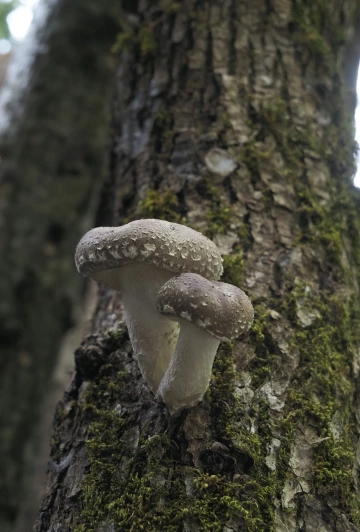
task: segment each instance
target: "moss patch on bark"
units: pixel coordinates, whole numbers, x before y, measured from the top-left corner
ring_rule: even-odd
[[[149,218],[165,220],[172,222],[180,223],[182,219],[178,197],[170,190],[161,191],[149,189],[144,199],[139,202],[139,208],[140,218]]]
[[[83,411],[90,421],[87,445],[89,461],[89,471],[85,478],[81,500],[81,513],[75,528],[76,532],[95,531],[101,526],[113,524],[116,530],[135,531],[145,529],[152,531],[178,531],[184,522],[195,523],[204,531],[223,531],[224,522],[234,520],[242,522],[246,529],[252,532],[272,530],[272,499],[279,484],[268,471],[264,462],[266,454],[266,440],[246,429],[242,429],[244,412],[233,391],[236,376],[233,369],[231,344],[222,347],[218,356],[208,397],[211,407],[211,415],[218,420],[213,437],[214,441],[220,441],[231,450],[230,454],[210,450],[204,452],[204,469],[184,465],[180,448],[181,438],[169,436],[169,428],[160,434],[151,434],[151,430],[138,433],[133,417],[120,416],[117,405],[130,401],[127,386],[127,374],[114,364],[104,363],[97,377],[86,390]],[[266,404],[259,404],[254,406],[263,421],[262,430],[269,434],[267,426],[268,421]],[[182,430],[184,418],[177,421],[179,435]]]

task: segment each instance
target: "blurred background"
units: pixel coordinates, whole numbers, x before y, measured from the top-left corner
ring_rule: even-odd
[[[38,509],[49,457],[49,445],[55,408],[71,378],[75,350],[86,332],[96,297],[95,289],[87,289],[78,275],[72,259],[76,243],[93,220],[104,170],[110,102],[112,93],[114,63],[111,59],[111,46],[118,31],[116,2],[110,2],[103,11],[87,7],[81,0],[69,15],[53,0],[0,0],[0,291],[0,532],[28,532],[32,527]],[[52,17],[53,25],[49,31],[47,24]],[[62,15],[61,31],[56,26]],[[48,46],[54,53],[50,60]],[[24,493],[23,485],[31,486]],[[42,75],[31,76],[35,70]]]
[[[29,489],[25,496],[20,514],[16,521],[16,532],[28,532],[32,528],[40,502],[49,458],[49,445],[55,408],[71,378],[74,366],[74,351],[87,331],[87,326],[92,314],[96,299],[96,290],[94,285],[90,284],[86,289],[84,304],[76,311],[73,317],[74,324],[64,336],[59,351],[49,387],[51,391],[47,396],[41,408],[39,428],[40,439],[38,443],[32,468],[30,472]],[[5,82],[7,68],[15,53],[19,56],[15,61],[21,60],[22,56],[26,55],[26,40],[36,11],[41,0],[0,0],[0,91]]]
[[[34,12],[37,6],[39,0],[0,0],[0,81],[1,85],[4,81],[6,69],[11,53],[18,44],[23,41],[28,31],[32,21]]]
[[[40,0],[1,0],[1,28],[0,49],[1,53],[5,55],[9,53],[12,47],[24,39],[29,29],[33,16],[34,11],[39,1]]]

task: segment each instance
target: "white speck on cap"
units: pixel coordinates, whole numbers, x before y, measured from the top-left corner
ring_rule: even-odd
[[[173,277],[162,286],[157,297],[157,307],[160,313],[177,317],[188,321],[205,330],[221,341],[229,341],[250,329],[254,316],[253,308],[250,300],[246,294],[239,288],[230,284],[208,280],[195,273],[185,273]]]
[[[78,271],[89,278],[93,273],[121,267],[135,262],[145,262],[160,268],[169,270],[175,273],[188,272],[198,273],[209,279],[218,279],[223,271],[221,255],[215,244],[200,233],[183,225],[155,219],[143,219],[118,227],[100,227],[92,229],[82,237],[76,249],[75,260]]]

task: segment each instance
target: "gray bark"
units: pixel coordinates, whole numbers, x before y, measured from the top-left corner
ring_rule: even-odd
[[[200,405],[171,418],[164,405],[156,401],[139,374],[124,327],[120,295],[101,288],[92,331],[75,353],[76,373],[56,413],[51,463],[35,531],[199,531],[356,531],[360,527],[359,484],[359,285],[359,194],[353,187],[353,121],[346,112],[355,102],[346,96],[356,87],[344,85],[358,59],[356,28],[358,14],[353,2],[258,1],[199,2],[188,0],[179,4],[140,2],[137,11],[126,17],[128,28],[118,37],[119,59],[116,100],[113,113],[116,142],[112,154],[116,159],[111,175],[111,192],[107,197],[114,226],[138,217],[160,217],[186,223],[212,237],[225,256],[225,280],[241,286],[252,298],[256,313],[252,332],[230,346],[222,346],[217,355],[210,389]],[[220,174],[218,158],[235,167],[227,176]],[[353,66],[343,60],[346,49]]]
[[[114,70],[111,49],[119,24],[119,7],[116,1],[107,2],[105,7],[96,2],[78,1],[74,7],[64,0],[43,2],[38,26],[11,67],[12,75],[4,89],[1,120],[0,230],[0,528],[2,532],[13,531],[19,505],[23,498],[24,484],[36,445],[38,413],[55,363],[61,337],[73,321],[83,288],[82,280],[75,273],[72,258],[75,243],[93,217],[99,202],[99,191],[104,173],[109,163],[108,149],[109,108],[113,90]]]

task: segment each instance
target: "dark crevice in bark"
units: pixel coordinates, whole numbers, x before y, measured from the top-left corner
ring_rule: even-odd
[[[238,27],[241,22],[238,18],[236,4],[236,0],[232,0],[229,9],[229,30],[230,34],[229,51],[229,60],[228,69],[229,75],[235,75],[237,71],[237,56],[235,48],[235,44],[237,36]]]

